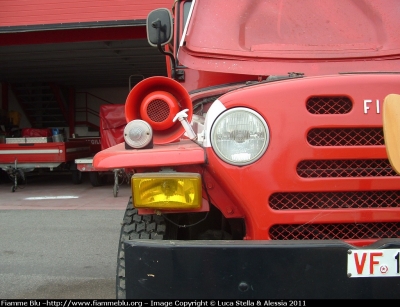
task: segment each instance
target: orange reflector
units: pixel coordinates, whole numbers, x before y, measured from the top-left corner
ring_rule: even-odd
[[[184,209],[197,209],[201,207],[202,198],[201,195],[202,190],[200,174],[194,173],[142,173],[138,174],[134,174],[131,179],[131,183],[133,198],[133,205],[137,208],[177,210]]]

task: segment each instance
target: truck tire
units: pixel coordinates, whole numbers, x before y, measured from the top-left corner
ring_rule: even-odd
[[[72,183],[75,184],[81,184],[82,182],[82,173],[78,170],[73,170],[71,171],[72,175]]]
[[[116,279],[116,299],[126,299],[125,274],[124,242],[125,241],[131,239],[144,239],[157,240],[174,239],[177,233],[171,230],[167,234],[167,225],[165,219],[159,215],[139,215],[137,209],[133,209],[132,198],[130,198],[125,213],[122,224],[119,243],[117,264]]]
[[[91,171],[93,172],[89,172],[89,179],[92,186],[95,187],[101,186],[102,184],[101,176],[100,176],[99,172],[95,171]]]

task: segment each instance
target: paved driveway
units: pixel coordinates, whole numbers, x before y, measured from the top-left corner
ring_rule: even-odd
[[[118,197],[113,197],[112,184],[94,188],[87,180],[82,185],[73,185],[70,181],[70,177],[65,175],[30,178],[24,188],[11,193],[11,183],[0,183],[0,298],[5,299],[15,299],[32,298],[43,299],[50,298],[59,299],[66,298],[87,299],[91,298],[104,299],[115,299],[115,276],[117,249],[121,220],[130,195],[130,189],[127,184],[121,185]]]

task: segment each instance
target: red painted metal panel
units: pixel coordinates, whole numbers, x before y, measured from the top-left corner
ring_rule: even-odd
[[[249,106],[264,117],[268,124],[271,135],[269,146],[262,158],[255,163],[242,167],[230,166],[217,157],[212,148],[207,148],[207,166],[209,173],[220,185],[222,190],[230,191],[230,196],[235,206],[245,213],[247,237],[253,239],[269,239],[269,228],[276,224],[334,224],[343,223],[394,222],[399,220],[399,208],[360,208],[354,211],[349,208],[301,210],[273,210],[270,205],[270,197],[275,193],[308,193],[378,191],[396,190],[399,186],[399,176],[387,176],[377,177],[371,176],[359,177],[353,176],[337,177],[303,178],[298,175],[297,168],[299,161],[332,159],[336,160],[387,159],[384,145],[354,146],[314,146],[309,143],[307,135],[311,128],[351,128],[382,127],[381,105],[386,95],[397,90],[400,80],[400,76],[396,74],[381,75],[377,74],[363,75],[342,75],[307,78],[273,83],[240,89],[218,98],[228,108],[243,106],[243,101],[250,101]],[[352,102],[352,109],[346,114],[311,114],[306,107],[306,103],[310,96],[337,97],[345,93]],[[209,193],[212,200],[219,191],[210,189]],[[369,100],[373,101],[369,107]]]
[[[103,150],[118,144],[124,142],[124,137],[123,135],[124,129],[127,123],[125,117],[125,104],[108,104],[104,105],[101,105],[99,113],[100,119],[101,150]]]
[[[89,145],[90,149],[90,156],[92,156],[101,150],[101,141],[100,137],[80,137],[78,138],[69,138],[68,142],[80,142],[84,141],[85,142]]]
[[[18,164],[29,163],[27,162],[36,163],[62,162],[72,161],[78,158],[86,157],[90,155],[90,146],[84,141],[78,142],[37,143],[31,144],[0,144],[0,163],[13,163],[17,158]]]
[[[398,15],[399,1],[389,0],[384,3],[379,1],[344,1],[327,0],[319,2],[310,0],[298,1],[293,0],[281,1],[259,1],[255,4],[251,1],[235,0],[228,1],[198,0],[195,5],[193,14],[188,24],[187,34],[179,51],[179,61],[190,69],[229,73],[263,75],[274,75],[285,74],[289,71],[301,72],[307,75],[317,75],[351,71],[398,71],[399,62],[393,62],[398,58],[400,51],[400,39],[398,33],[400,22]],[[370,61],[378,56],[381,61]],[[210,32],[214,35],[203,35]]]
[[[99,169],[124,168],[131,167],[137,168],[150,165],[155,167],[160,166],[164,166],[197,164],[201,164],[205,162],[204,149],[192,141],[184,140],[180,140],[182,141],[164,145],[155,145],[153,149],[125,150],[125,144],[123,143],[111,147],[96,154],[93,160],[93,166]]]
[[[174,2],[171,0],[149,0],[145,1],[117,0],[112,1],[106,0],[66,0],[62,1],[54,0],[38,0],[34,1],[26,0],[1,0],[0,27],[50,24],[90,22],[146,19],[148,13],[155,8],[164,7],[170,8]]]

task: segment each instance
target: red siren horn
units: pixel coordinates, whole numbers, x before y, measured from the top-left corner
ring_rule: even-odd
[[[178,112],[185,109],[189,109],[187,119],[190,124],[193,113],[191,100],[189,95],[185,88],[175,80],[165,77],[151,77],[141,81],[130,91],[125,104],[125,115],[127,123],[136,119],[141,119],[147,122],[153,128],[153,144],[164,144],[172,142],[178,139],[183,135],[185,131],[182,125],[179,121],[173,122],[173,119]]]

